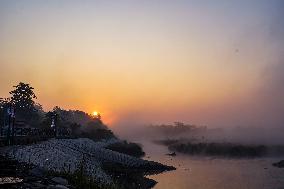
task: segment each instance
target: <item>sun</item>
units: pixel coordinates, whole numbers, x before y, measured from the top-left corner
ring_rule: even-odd
[[[91,114],[94,116],[98,116],[100,114],[96,111],[95,111]]]

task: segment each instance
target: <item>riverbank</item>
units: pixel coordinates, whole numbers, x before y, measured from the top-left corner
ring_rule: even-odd
[[[14,146],[2,148],[1,152],[7,157],[13,160],[17,160],[19,162],[37,167],[54,174],[64,175],[67,177],[71,177],[76,174],[83,175],[86,180],[89,184],[96,183],[96,187],[100,188],[109,187],[119,188],[123,184],[128,183],[128,186],[122,188],[151,188],[156,183],[152,180],[142,178],[147,175],[156,174],[166,171],[174,170],[174,167],[161,164],[157,162],[149,161],[141,159],[107,149],[106,149],[108,145],[119,142],[115,139],[96,142],[86,138],[80,138],[78,139],[53,139],[36,144],[25,146]],[[126,178],[131,180],[131,183],[128,182],[119,178]]]

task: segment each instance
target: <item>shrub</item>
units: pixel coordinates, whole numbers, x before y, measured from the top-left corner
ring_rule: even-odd
[[[145,153],[142,149],[141,145],[136,143],[129,143],[126,141],[122,141],[124,142],[120,142],[109,145],[107,148],[108,149],[122,153],[136,157],[142,157],[146,154]]]

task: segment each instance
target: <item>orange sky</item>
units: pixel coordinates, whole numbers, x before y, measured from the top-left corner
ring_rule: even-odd
[[[129,119],[142,124],[156,122],[170,122],[178,120],[200,124],[224,125],[240,118],[234,116],[241,113],[240,104],[245,105],[264,83],[263,72],[277,62],[280,41],[270,33],[274,28],[280,1],[273,1],[273,3],[252,1],[229,2],[223,1],[216,3],[192,1],[85,1],[81,3],[77,1],[0,1],[0,96],[6,97],[12,86],[21,81],[29,83],[35,88],[40,103],[48,110],[57,105],[67,109],[80,109],[88,112],[99,111],[107,123],[112,126]],[[256,118],[248,116],[247,120]],[[229,118],[223,122],[224,116]]]

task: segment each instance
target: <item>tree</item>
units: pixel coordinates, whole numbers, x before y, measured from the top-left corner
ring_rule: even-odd
[[[40,125],[42,129],[50,129],[52,121],[53,112],[49,111],[50,112],[45,113],[44,118],[43,118],[41,123]]]
[[[10,98],[0,98],[0,108],[3,109],[8,106],[9,101],[10,103]]]
[[[34,88],[27,84],[21,82],[17,85],[12,87],[16,88],[16,89],[8,93],[12,94],[11,101],[18,109],[33,110],[34,108],[35,103],[33,99],[35,99],[37,98],[34,92],[33,91]]]
[[[10,92],[8,92],[12,95],[11,100],[10,102],[13,104],[16,109],[17,115],[24,119],[25,119],[28,121],[35,115],[36,111],[34,99],[36,99],[37,98],[34,92],[33,91],[34,88],[29,85],[22,82],[21,81],[18,85],[14,86],[12,86],[16,89]]]
[[[0,98],[0,132],[1,136],[3,134],[2,132],[2,128],[5,124],[5,118],[4,118],[7,111],[7,107],[9,106],[10,98]]]

